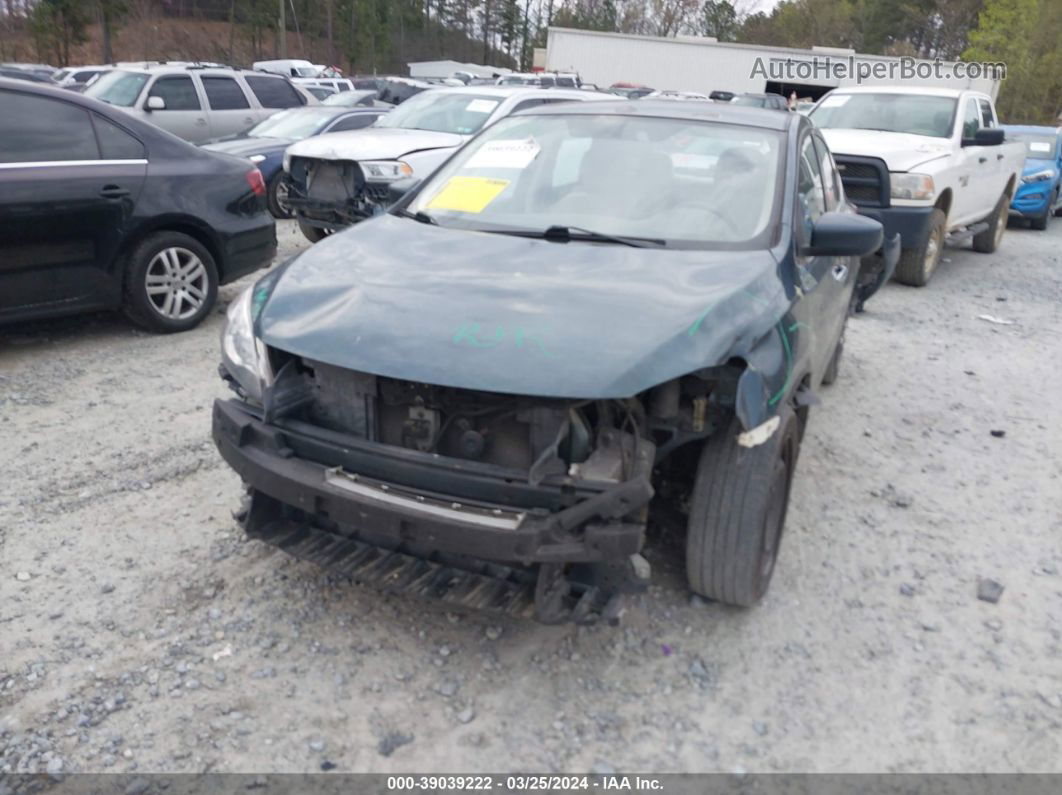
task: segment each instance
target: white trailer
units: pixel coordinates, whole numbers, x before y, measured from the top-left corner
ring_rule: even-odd
[[[714,90],[756,93],[778,93],[787,96],[795,90],[799,97],[818,98],[835,87],[859,85],[895,85],[899,83],[921,86],[979,91],[995,98],[1000,81],[991,77],[947,77],[956,73],[955,63],[862,54],[850,50],[817,46],[809,50],[723,42],[707,37],[682,36],[665,38],[551,27],[547,37],[546,71],[577,72],[583,81],[606,87],[618,82],[638,83],[662,90],[694,91],[706,94]]]

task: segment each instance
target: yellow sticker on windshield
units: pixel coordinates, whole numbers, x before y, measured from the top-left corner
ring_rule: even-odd
[[[477,177],[467,177],[457,176],[449,179],[443,188],[426,205],[427,209],[448,210],[470,213],[481,213],[509,184],[509,180]]]

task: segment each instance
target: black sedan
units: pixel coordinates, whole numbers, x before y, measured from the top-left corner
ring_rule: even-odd
[[[160,332],[184,331],[198,324],[211,310],[219,286],[269,264],[276,251],[275,223],[266,211],[265,186],[260,171],[244,159],[203,151],[166,132],[94,100],[61,89],[0,79],[0,248],[0,323],[119,307],[139,324]]]
[[[329,107],[318,105],[285,110],[271,116],[245,132],[203,145],[204,149],[247,158],[259,168],[266,183],[268,206],[274,217],[282,219],[290,218],[291,214],[285,203],[286,191],[283,169],[283,154],[289,145],[305,138],[326,133],[361,129],[371,125],[391,108],[362,107]]]
[[[386,213],[327,239],[260,281],[231,305],[223,338],[223,370],[240,397],[215,402],[213,434],[221,454],[251,487],[246,532],[383,588],[432,595],[452,604],[527,614],[548,622],[616,615],[618,592],[646,585],[650,566],[641,554],[649,527],[684,516],[688,583],[694,592],[725,603],[750,606],[764,594],[771,577],[813,391],[837,377],[847,317],[856,296],[860,259],[882,246],[882,226],[850,208],[824,140],[804,116],[713,104],[645,100],[544,105],[501,120],[480,134]]]

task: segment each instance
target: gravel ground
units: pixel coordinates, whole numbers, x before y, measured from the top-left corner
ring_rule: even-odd
[[[1062,771],[1062,435],[1057,400],[1062,391],[1062,220],[1046,233],[1012,228],[996,256],[951,249],[930,287],[919,290],[890,285],[850,324],[841,380],[823,391],[805,438],[778,572],[765,602],[745,612],[689,599],[674,539],[652,547],[656,585],[633,603],[621,627],[548,627],[426,610],[423,603],[362,590],[257,542],[244,542],[231,517],[240,487],[209,441],[210,401],[226,391],[216,375],[220,311],[196,331],[176,336],[146,335],[111,314],[29,324],[0,331],[0,771],[512,771]],[[1004,586],[997,604],[977,598],[984,577]],[[303,244],[291,224],[279,229],[285,255]],[[249,280],[221,289],[223,304]],[[1014,323],[1004,326],[977,318],[985,313]]]

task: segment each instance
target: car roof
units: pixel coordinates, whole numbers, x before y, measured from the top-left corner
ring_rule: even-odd
[[[192,62],[126,62],[113,67],[125,71],[153,74],[166,73],[170,74],[187,73],[193,72],[198,74],[230,76],[234,74],[241,74],[245,76],[260,76],[287,79],[286,75],[261,70],[245,69],[217,64],[204,64]]]
[[[434,93],[474,94],[484,96],[495,97],[501,100],[516,96],[525,97],[550,97],[565,96],[585,99],[588,94],[595,93],[573,88],[545,88],[533,86],[522,86],[478,85],[472,86],[433,88]]]
[[[863,85],[865,86],[852,86],[835,88],[831,93],[842,93],[846,94],[855,93],[890,93],[916,95],[937,96],[956,98],[965,92],[987,97],[981,92],[964,89],[959,89],[915,86],[911,85],[877,86]]]
[[[588,103],[561,103],[544,105],[518,112],[516,115],[622,115],[724,123],[783,131],[790,125],[804,118],[798,114],[783,114],[775,110],[742,106],[735,106],[725,103],[697,102],[683,103],[666,100],[642,99],[637,101],[616,100]]]

